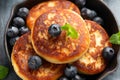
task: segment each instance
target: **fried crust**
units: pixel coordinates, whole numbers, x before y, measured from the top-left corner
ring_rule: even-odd
[[[43,64],[41,65],[39,69],[35,70],[31,70],[28,66],[28,58],[29,60],[30,56],[35,55],[36,55],[36,54],[32,46],[31,41],[30,33],[31,32],[27,33],[20,37],[16,42],[14,46],[12,51],[12,55],[11,58],[13,67],[15,71],[18,75],[18,76],[24,80],[57,80],[63,73],[63,72],[65,65],[53,64],[48,62],[44,60],[42,60]]]
[[[102,56],[102,51],[104,47],[111,46],[110,42],[109,41],[109,37],[105,30],[98,24],[95,22],[88,20],[84,21],[86,22],[90,35],[90,46],[88,50],[85,54],[86,55],[83,55],[80,59],[73,63],[74,66],[76,66],[80,73],[81,72],[85,74],[92,75],[97,74],[101,72],[105,69],[106,65],[106,63]]]

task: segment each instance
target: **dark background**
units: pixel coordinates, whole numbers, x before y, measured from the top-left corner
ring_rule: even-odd
[[[6,79],[3,80],[18,80],[18,78],[16,78],[16,76],[12,69],[10,65],[10,63],[8,59],[6,53],[5,55],[4,36],[5,28],[11,12],[12,7],[16,4],[25,0],[0,0],[0,65],[3,65],[9,67],[10,69],[9,73]],[[120,26],[120,0],[104,0],[104,1],[110,9],[115,17],[118,24]],[[119,61],[119,63],[116,71],[110,74],[103,79],[104,80],[120,80],[120,73],[119,75],[120,71],[120,64],[119,66],[120,62],[120,53],[119,55],[118,61],[119,59],[118,63]],[[120,27],[119,28],[120,31]]]

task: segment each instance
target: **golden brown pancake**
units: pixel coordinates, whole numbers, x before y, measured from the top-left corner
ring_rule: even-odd
[[[109,44],[109,39],[108,35],[104,29],[98,24],[92,21],[88,20],[86,20],[86,22],[90,35],[90,46],[88,50],[80,59],[73,63],[73,65],[75,65],[78,69],[79,71],[84,73],[87,74],[91,75],[96,74],[101,72],[105,69],[106,65],[105,61],[102,56],[102,51],[104,47],[111,46],[110,42]]]
[[[63,0],[65,1],[61,1],[58,0],[54,1],[47,1],[39,4],[35,6],[30,10],[26,21],[27,25],[30,29],[33,27],[36,20],[40,15],[49,10],[56,9],[69,9],[74,11],[79,14],[80,14],[80,12],[77,6],[73,3],[69,1]]]
[[[85,23],[83,19],[78,14],[71,10],[65,9],[63,10],[55,10],[49,11],[41,15],[40,16],[36,21],[35,25],[32,29],[32,33],[31,35],[32,39],[32,43],[35,50],[37,54],[44,58],[46,60],[52,63],[60,64],[72,62],[80,58],[87,50],[89,46],[89,33]],[[62,32],[59,36],[55,37],[51,37],[48,33],[48,28],[49,28],[51,24],[59,24],[61,26],[65,25],[65,23],[68,23],[75,28],[75,29],[78,33],[78,35],[79,35],[77,39],[72,39],[74,38],[68,37],[67,38],[66,33],[67,32],[63,31]]]
[[[56,80],[63,74],[63,70],[65,66],[66,65],[54,64],[50,63],[46,61],[42,60],[43,62],[43,63],[40,67],[39,69],[35,70],[31,70],[28,66],[28,58],[29,60],[30,56],[35,55],[36,55],[36,54],[31,44],[31,40],[30,33],[31,32],[27,33],[20,37],[16,42],[13,49],[11,58],[12,60],[12,64],[16,73],[18,74],[18,76],[24,80]]]

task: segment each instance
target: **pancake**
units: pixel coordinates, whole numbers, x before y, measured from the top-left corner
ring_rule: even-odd
[[[65,1],[60,1],[62,0],[58,1],[60,0],[56,1],[58,0],[54,1],[47,1],[39,4],[35,6],[30,10],[26,21],[27,25],[30,29],[33,27],[36,20],[40,15],[49,10],[56,9],[69,9],[74,11],[79,14],[80,14],[80,12],[77,6],[73,3],[69,1],[63,0]]]
[[[12,55],[11,58],[13,67],[15,71],[18,75],[18,76],[24,80],[56,80],[63,74],[63,70],[65,66],[66,65],[54,64],[50,63],[44,60],[42,60],[43,64],[41,65],[39,69],[35,70],[31,70],[28,66],[28,58],[29,60],[30,56],[35,55],[36,55],[36,54],[32,46],[31,41],[30,33],[31,32],[27,33],[20,37],[16,42],[14,46],[12,51]]]
[[[31,32],[32,42],[34,49],[38,55],[42,57],[46,60],[52,63],[58,64],[62,64],[71,62],[75,61],[81,57],[87,50],[89,46],[89,33],[84,20],[81,17],[81,16],[73,11],[66,9],[63,10],[59,9],[60,10],[55,10],[49,11],[39,16],[39,17],[36,21],[35,26],[32,28]],[[77,39],[72,39],[74,38],[68,37],[66,36],[66,32],[64,31],[62,31],[60,35],[56,37],[52,38],[51,37],[48,33],[48,29],[51,24],[59,24],[61,26],[65,25],[65,23],[69,23],[70,25],[74,27],[74,29],[78,32],[78,36],[79,35]]]
[[[104,47],[111,46],[111,44],[110,44],[108,35],[104,29],[98,24],[92,21],[88,20],[86,20],[86,22],[90,35],[90,46],[88,50],[85,54],[86,55],[83,55],[80,59],[73,63],[74,67],[75,65],[79,71],[83,73],[91,75],[96,74],[101,72],[105,69],[106,65],[106,63],[102,56],[102,51]]]

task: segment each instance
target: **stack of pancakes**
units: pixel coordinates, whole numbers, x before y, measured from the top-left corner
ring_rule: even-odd
[[[25,34],[18,39],[13,47],[11,59],[12,59],[12,64],[16,73],[24,80],[57,80],[63,73],[65,67],[67,63],[69,63],[77,67],[80,73],[81,72],[87,74],[92,74],[90,75],[96,74],[101,72],[105,69],[106,65],[106,64],[102,56],[102,49],[107,46],[112,46],[109,42],[109,38],[105,30],[98,24],[92,21],[88,20],[83,20],[81,16],[80,17],[80,12],[77,6],[71,2],[69,1],[63,0],[61,1],[47,1],[39,4],[35,6],[31,9],[27,18],[26,22],[31,31]],[[65,25],[65,23],[68,23],[74,27],[74,28],[78,33],[78,38],[76,39],[72,39],[71,37],[67,37],[65,31],[61,31],[63,32],[57,37],[53,37],[52,39],[48,33],[48,28],[49,28],[51,24],[58,24],[61,26]],[[29,69],[28,64],[28,59],[33,55],[37,55],[43,58],[43,63],[38,70],[33,70]]]

